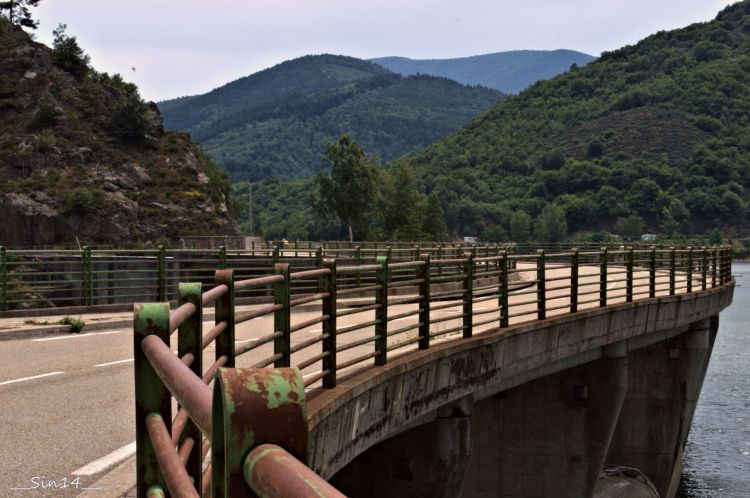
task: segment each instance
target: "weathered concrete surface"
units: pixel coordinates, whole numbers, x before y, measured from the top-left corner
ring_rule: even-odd
[[[630,368],[627,393],[622,412],[607,459],[608,465],[621,465],[638,468],[650,479],[663,497],[671,497],[676,494],[682,472],[683,454],[687,438],[709,360],[712,347],[718,326],[717,320],[706,319],[695,323],[687,333],[671,339],[629,353]]]
[[[627,358],[624,352],[620,357],[600,359],[532,381],[476,403],[472,420],[472,435],[473,449],[468,472],[461,495],[464,498],[494,498],[500,496],[546,497],[557,496],[588,496],[592,494],[607,453],[611,437],[616,425],[626,390],[627,378]]]
[[[477,401],[532,380],[602,358],[609,345],[623,341],[628,351],[677,336],[687,331],[690,324],[714,316],[731,303],[734,286],[729,285],[698,293],[676,295],[620,304],[551,318],[542,323],[532,322],[487,332],[470,339],[447,342],[393,361],[382,367],[368,369],[342,378],[335,389],[309,393],[310,455],[308,465],[325,478],[329,478],[370,447],[408,429],[435,419],[439,408],[469,396]]]

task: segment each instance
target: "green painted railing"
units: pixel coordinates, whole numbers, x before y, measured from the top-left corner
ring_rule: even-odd
[[[359,370],[386,365],[395,355],[431,347],[436,341],[459,340],[522,322],[637,300],[704,290],[731,283],[731,254],[727,248],[628,248],[549,252],[541,248],[530,254],[511,254],[503,248],[488,256],[473,248],[464,254],[448,254],[443,246],[435,258],[429,248],[421,247],[419,256],[410,250],[411,259],[395,259],[393,247],[370,262],[344,265],[336,258],[323,258],[319,268],[291,272],[289,263],[276,263],[266,276],[238,279],[234,269],[216,270],[214,286],[204,292],[200,282],[179,284],[179,300],[173,310],[168,302],[136,304],[134,326],[138,496],[206,496],[210,487],[212,497],[247,496],[306,496],[314,490],[321,496],[342,496],[307,468],[307,425],[305,393],[335,387],[340,378]],[[236,297],[247,290],[266,291],[270,302],[242,310]],[[202,309],[214,303],[216,309],[214,325],[203,331]],[[250,338],[237,339],[238,326],[253,319]],[[214,361],[206,368],[202,363],[204,349],[215,345]],[[315,287],[315,292],[295,296],[291,290],[300,283]],[[177,355],[170,350],[171,335],[177,332]],[[173,396],[180,407],[174,418],[170,407]],[[204,472],[204,461],[211,448],[211,462]]]

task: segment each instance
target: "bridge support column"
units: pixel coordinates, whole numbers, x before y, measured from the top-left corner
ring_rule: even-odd
[[[462,493],[462,498],[527,497],[590,497],[604,462],[626,390],[627,376],[627,361],[625,344],[616,344],[603,351],[604,358],[532,381],[476,403],[472,420],[472,454]]]
[[[360,498],[441,498],[454,498],[459,496],[470,455],[470,419],[471,403],[469,399],[464,402],[449,406],[439,412],[437,419],[397,435],[369,449],[336,474],[330,481],[332,485],[348,496]]]
[[[718,317],[695,322],[687,333],[673,338],[629,353],[629,370],[628,391],[607,459],[608,465],[622,465],[638,468],[653,482],[662,497],[670,498],[676,494],[682,472],[683,452],[709,360],[718,324]]]

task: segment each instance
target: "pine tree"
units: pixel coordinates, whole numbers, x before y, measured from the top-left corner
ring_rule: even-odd
[[[29,7],[37,7],[41,0],[12,0],[0,2],[0,14],[7,18],[11,24],[19,28],[25,28],[36,29],[39,23],[31,17]]]
[[[427,198],[426,206],[424,212],[422,230],[431,240],[438,241],[445,240],[447,233],[447,229],[442,205],[436,193],[432,192]]]

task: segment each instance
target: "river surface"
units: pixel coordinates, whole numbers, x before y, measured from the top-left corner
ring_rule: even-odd
[[[732,305],[720,315],[719,330],[686,448],[684,473],[679,496],[687,498],[750,498],[750,263],[735,263],[733,267],[733,274],[738,277]]]

